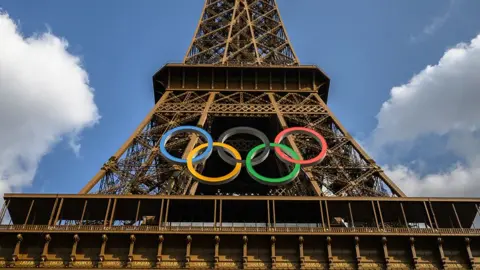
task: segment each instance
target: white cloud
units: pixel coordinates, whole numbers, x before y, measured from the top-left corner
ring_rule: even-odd
[[[460,164],[455,164],[453,168],[449,168],[446,172],[434,174],[430,174],[422,177],[419,174],[405,166],[399,165],[392,167],[384,167],[385,172],[402,190],[408,196],[453,197],[478,197],[480,194],[480,164],[476,164],[472,166],[467,167]]]
[[[392,88],[390,99],[383,104],[381,109],[377,116],[378,124],[373,134],[373,149],[384,149],[388,145],[395,145],[426,139],[430,136],[442,136],[447,138],[446,150],[460,158],[453,166],[440,173],[421,176],[404,166],[392,166],[385,171],[391,176],[408,195],[469,196],[480,196],[480,136],[478,136],[480,125],[480,34],[468,44],[462,43],[446,51],[444,55],[436,65],[428,66],[404,85]]]
[[[49,152],[54,145],[64,138],[68,140],[71,147],[77,154],[80,149],[78,142],[78,136],[84,128],[94,125],[99,119],[98,110],[94,102],[93,89],[89,87],[88,74],[82,67],[80,59],[67,51],[68,44],[66,40],[59,38],[48,32],[29,37],[25,37],[19,32],[15,23],[6,13],[0,13],[0,155],[0,196],[6,192],[15,192],[26,186],[30,185],[34,177],[41,158]]]
[[[455,2],[454,0],[450,0],[448,9],[445,13],[439,16],[434,17],[429,24],[424,27],[422,32],[419,34],[415,36],[411,36],[410,38],[410,42],[417,42],[422,40],[429,36],[433,35],[433,34],[445,24],[450,17],[454,6]]]
[[[480,125],[480,117],[478,117],[480,96],[480,34],[468,44],[459,44],[445,53],[437,65],[427,67],[411,79],[409,83],[401,86],[392,88],[390,99],[384,103],[377,117],[379,122],[375,134],[375,141],[382,144],[394,142],[413,140],[423,135],[435,134],[442,135],[455,130],[476,130]]]

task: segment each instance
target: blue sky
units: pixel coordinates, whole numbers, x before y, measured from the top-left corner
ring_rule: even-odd
[[[25,192],[77,193],[129,136],[153,105],[153,96],[151,78],[154,72],[167,62],[181,62],[193,35],[203,4],[202,0],[151,1],[44,1],[0,0],[0,6],[19,26],[21,32],[26,36],[50,30],[54,35],[68,40],[68,52],[81,58],[83,67],[89,73],[89,86],[95,89],[94,97],[101,119],[93,127],[84,129],[80,135],[81,150],[78,157],[73,153],[66,140],[56,144],[41,160],[32,186],[24,188]],[[376,117],[385,101],[389,100],[392,87],[405,85],[428,65],[435,65],[448,49],[461,42],[469,42],[480,33],[480,2],[464,0],[450,1],[431,0],[421,1],[329,1],[307,0],[300,1],[278,0],[281,14],[294,48],[301,62],[320,66],[331,78],[329,106],[354,137],[367,141],[377,125]],[[439,171],[439,164],[449,166],[457,161],[440,155],[422,158],[428,162],[424,173]],[[397,160],[389,160],[379,155],[379,163],[403,162],[405,166],[415,166],[408,162],[421,155],[417,150],[404,155]],[[437,136],[435,140],[428,140],[436,148],[444,146],[442,136]]]

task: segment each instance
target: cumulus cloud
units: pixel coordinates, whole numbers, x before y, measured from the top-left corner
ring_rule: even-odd
[[[402,190],[408,196],[446,197],[478,197],[480,194],[480,182],[479,178],[480,174],[480,164],[477,163],[473,166],[464,166],[461,164],[455,164],[452,168],[448,168],[445,172],[434,174],[430,174],[422,177],[413,170],[403,165],[399,165],[392,167],[385,166],[385,172]]]
[[[436,65],[429,65],[419,73],[413,76],[407,84],[392,88],[389,100],[383,104],[377,116],[378,124],[373,134],[373,141],[374,149],[379,149],[389,145],[426,139],[430,136],[442,136],[447,140],[445,149],[460,159],[449,168],[439,173],[422,176],[404,166],[389,166],[386,171],[405,191],[408,195],[453,196],[480,196],[480,138],[479,134],[480,122],[480,78],[479,74],[480,66],[480,34],[468,43],[461,43],[445,52],[443,56]]]
[[[445,52],[437,65],[428,66],[412,78],[408,84],[392,88],[390,99],[384,103],[378,115],[378,124],[375,134],[375,141],[382,144],[414,139],[422,135],[436,134],[442,135],[455,130],[477,130],[480,124],[480,118],[478,114],[480,110],[479,102],[480,98],[480,34],[468,44],[461,43]]]
[[[24,37],[13,20],[4,11],[0,16],[0,123],[0,197],[3,193],[20,191],[22,187],[30,185],[35,175],[40,160],[62,139],[68,140],[73,151],[77,154],[80,149],[78,142],[78,137],[82,130],[93,125],[98,122],[99,118],[98,110],[94,102],[93,89],[89,86],[88,75],[81,65],[80,59],[67,51],[68,45],[66,40],[59,38],[49,32],[39,34],[29,37]]]

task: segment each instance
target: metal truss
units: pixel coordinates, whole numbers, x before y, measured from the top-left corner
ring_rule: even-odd
[[[114,156],[103,167],[101,177],[96,177],[83,192],[87,192],[100,180],[99,193],[108,194],[195,194],[196,185],[186,172],[186,168],[168,163],[159,155],[158,144],[163,133],[172,128],[179,125],[191,124],[203,126],[208,132],[216,117],[222,116],[245,117],[269,117],[277,115],[280,126],[300,126],[312,128],[324,135],[329,147],[328,154],[322,163],[302,172],[294,182],[285,186],[272,188],[269,195],[286,196],[318,195],[327,196],[404,196],[403,192],[391,181],[345,130],[316,93],[303,94],[299,93],[206,92],[184,91],[168,91],[143,123],[148,123],[123,146],[127,150],[120,156]],[[307,137],[297,136],[291,141],[286,141],[305,158],[313,157],[320,151],[319,147]],[[167,147],[171,153],[178,156],[202,142],[197,138],[180,137],[173,139]],[[252,143],[242,140],[230,142],[240,149],[249,147]],[[288,169],[279,165],[280,171]]]
[[[403,192],[384,174],[382,169],[372,160],[346,131],[330,111],[317,94],[310,94],[307,96],[296,93],[290,93],[281,95],[275,94],[278,104],[285,109],[285,105],[293,105],[299,107],[306,107],[311,106],[324,109],[324,114],[298,114],[288,111],[282,112],[288,126],[302,126],[311,128],[321,133],[325,138],[329,147],[328,154],[321,164],[314,166],[311,170],[314,180],[318,182],[322,188],[322,194],[325,196],[365,196],[369,197],[388,196],[404,196]],[[318,145],[307,137],[301,136],[297,136],[295,141],[299,146],[303,157],[314,157],[320,150]]]
[[[206,0],[200,21],[189,49],[183,61],[188,64],[242,64],[246,65],[250,64],[263,65],[275,64],[286,65],[297,65],[299,62],[290,43],[276,4],[275,0]]]

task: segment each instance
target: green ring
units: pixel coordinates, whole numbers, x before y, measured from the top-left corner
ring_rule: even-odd
[[[300,170],[301,166],[300,164],[296,164],[292,172],[285,176],[277,178],[271,178],[263,176],[257,173],[254,169],[251,161],[255,153],[267,145],[262,144],[257,146],[250,150],[245,159],[246,163],[246,167],[248,172],[255,180],[259,181],[266,182],[270,184],[278,185],[293,180],[298,174]],[[299,155],[291,148],[283,144],[271,143],[270,142],[269,147],[278,147],[285,151],[289,154],[296,160],[300,160]]]

